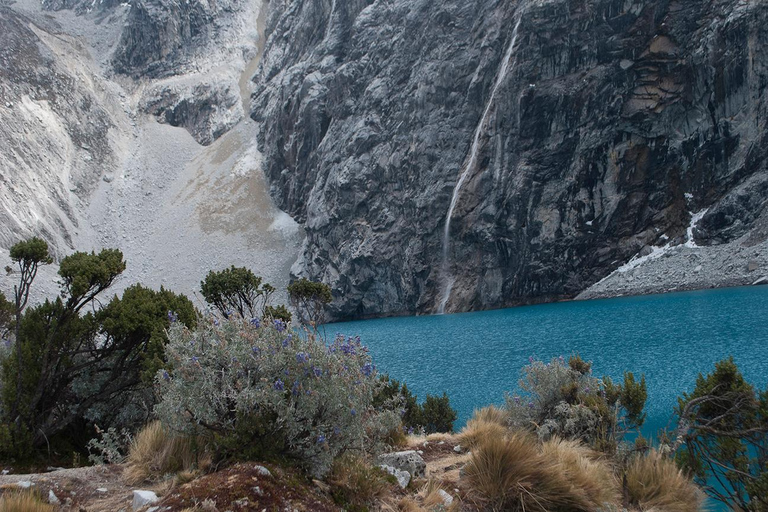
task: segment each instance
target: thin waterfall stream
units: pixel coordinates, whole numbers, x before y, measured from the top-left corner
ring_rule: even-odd
[[[438,314],[444,314],[446,306],[450,298],[455,279],[451,274],[449,266],[450,232],[451,218],[456,207],[461,189],[467,179],[476,169],[481,135],[488,120],[496,95],[510,69],[510,64],[514,51],[522,18],[522,11],[514,27],[510,43],[506,51],[489,98],[484,111],[474,133],[473,141],[467,162],[454,188],[450,206],[447,213],[445,222],[442,249],[441,279],[444,285],[442,297],[438,310]]]

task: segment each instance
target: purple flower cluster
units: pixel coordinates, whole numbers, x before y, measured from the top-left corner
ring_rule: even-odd
[[[274,323],[274,327],[277,331],[281,333],[285,331],[286,329],[286,325],[284,321],[280,319],[276,319],[272,322]]]
[[[375,368],[370,362],[366,362],[363,366],[361,370],[364,375],[367,376],[371,376]]]
[[[255,317],[250,320],[250,324],[256,328],[259,328],[260,326],[260,319]]]
[[[306,363],[310,360],[310,356],[308,353],[304,352],[298,352],[296,355],[296,362],[300,364]]]
[[[282,380],[278,379],[274,382],[274,389],[279,391],[283,391],[284,389],[284,384]]]
[[[178,315],[174,312],[170,310],[169,310],[167,314],[168,319],[170,323],[174,323],[178,321]]]

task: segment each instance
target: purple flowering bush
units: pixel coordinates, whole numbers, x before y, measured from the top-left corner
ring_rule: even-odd
[[[207,431],[225,437],[243,429],[242,421],[258,422],[263,430],[279,434],[285,441],[287,454],[297,458],[317,476],[326,473],[335,457],[348,450],[369,451],[383,448],[382,441],[388,433],[399,427],[399,417],[393,410],[373,407],[373,398],[381,384],[367,349],[358,338],[337,336],[329,345],[309,334],[300,335],[280,320],[257,322],[232,319],[217,323],[202,322],[195,331],[174,323],[168,333],[170,342],[166,348],[169,368],[159,372],[156,379],[160,400],[154,411],[168,428],[187,434],[196,434]]]
[[[505,408],[510,427],[533,430],[540,439],[548,440],[555,436],[567,439],[579,439],[603,451],[613,451],[628,430],[639,428],[644,419],[643,409],[646,398],[645,379],[636,382],[632,373],[625,374],[624,383],[615,384],[607,377],[600,379],[592,374],[591,363],[584,361],[578,356],[573,356],[567,361],[562,357],[554,358],[548,363],[530,358],[530,364],[523,368],[520,382],[521,394],[507,395]]]

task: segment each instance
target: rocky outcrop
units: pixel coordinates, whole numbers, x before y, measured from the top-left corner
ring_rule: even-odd
[[[84,62],[75,57],[66,58],[60,56],[77,54],[80,42],[64,35],[55,36],[35,24],[28,18],[6,7],[0,7],[0,128],[0,227],[0,247],[9,247],[23,236],[40,235],[49,240],[56,254],[67,253],[72,246],[73,238],[81,227],[75,206],[87,198],[96,188],[104,170],[116,166],[116,157],[110,145],[113,126],[113,120],[104,104],[102,86]]]
[[[143,111],[155,115],[159,122],[187,129],[197,142],[207,146],[227,132],[244,117],[241,100],[236,82],[224,80],[220,81],[175,85],[160,84],[145,95]]]
[[[335,319],[436,311],[450,282],[447,311],[481,309],[571,297],[611,273],[644,247],[684,241],[694,213],[708,208],[693,234],[701,245],[733,240],[752,230],[765,205],[767,133],[765,125],[768,5],[734,0],[682,1],[567,0],[471,1],[399,0],[383,1],[273,0],[267,46],[253,102],[252,117],[265,125],[259,137],[272,194],[279,206],[304,223],[308,235],[294,273],[332,284],[335,296],[332,315]],[[447,245],[442,234],[454,190],[475,142],[477,158],[457,196]],[[508,73],[498,76],[508,55]]]

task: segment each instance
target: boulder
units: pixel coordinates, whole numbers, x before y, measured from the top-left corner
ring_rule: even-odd
[[[403,451],[390,453],[380,455],[377,459],[378,465],[386,465],[409,473],[412,478],[423,477],[426,471],[426,464],[421,456],[414,450]]]
[[[134,511],[151,504],[157,502],[159,499],[157,495],[154,492],[145,490],[133,490],[133,496],[132,507]]]
[[[407,487],[411,479],[411,475],[406,471],[401,470],[385,464],[381,464],[379,467],[396,478],[399,486],[403,489]]]

